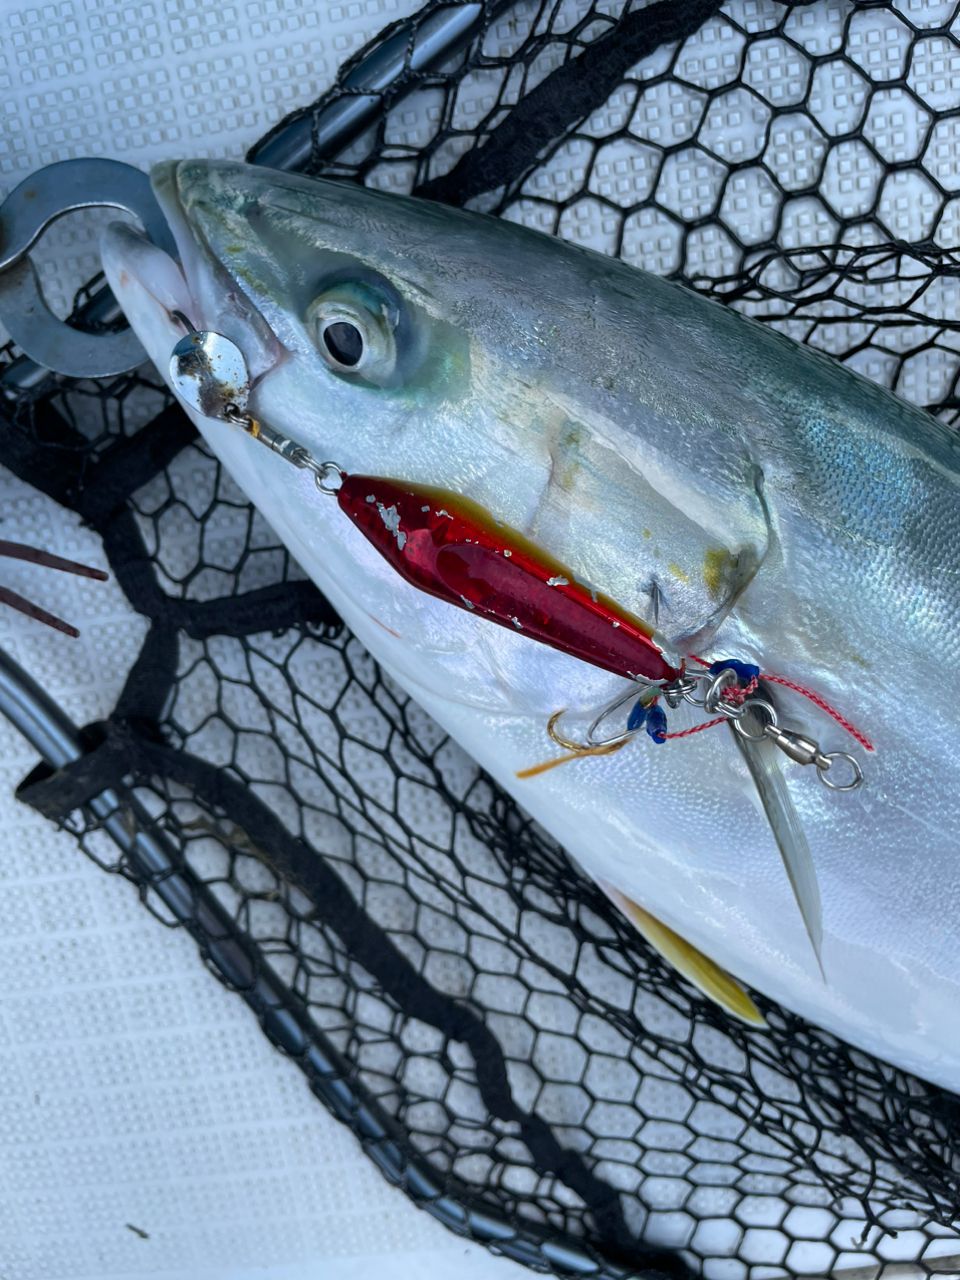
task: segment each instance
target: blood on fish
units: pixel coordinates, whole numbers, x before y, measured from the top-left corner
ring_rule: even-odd
[[[390,627],[380,619],[373,614],[368,612],[368,617],[378,626],[392,636],[398,639],[403,639],[399,632]]]

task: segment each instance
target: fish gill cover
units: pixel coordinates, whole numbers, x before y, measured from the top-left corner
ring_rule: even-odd
[[[269,1031],[388,1175],[450,1225],[541,1269],[599,1275],[817,1276],[853,1267],[872,1277],[911,1261],[921,1274],[951,1269],[960,1248],[960,1105],[956,1097],[872,1059],[761,999],[771,1029],[757,1033],[727,1019],[668,970],[555,845],[371,662],[197,438],[149,369],[96,384],[53,379],[3,409],[4,463],[91,523],[132,606],[152,623],[114,715],[88,735],[88,753],[76,768],[28,779],[21,796],[74,831],[87,855],[142,884],[145,905],[175,924],[144,867],[121,855],[83,803],[109,786],[136,798],[178,852],[187,873],[224,908],[218,924],[198,898],[188,926],[221,976],[226,919],[241,962],[230,971]],[[674,277],[819,347],[952,422],[957,408],[957,281],[960,238],[960,52],[954,3],[742,0],[660,0],[648,4],[528,2],[486,5],[481,35],[442,71],[406,70],[381,101],[378,122],[335,158],[314,149],[308,169],[506,216]],[[350,88],[350,63],[312,117]]]

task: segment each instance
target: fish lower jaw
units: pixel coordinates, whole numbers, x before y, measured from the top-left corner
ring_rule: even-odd
[[[163,313],[172,334],[183,334],[183,324],[176,313],[195,324],[196,303],[184,274],[177,262],[154,244],[140,231],[126,223],[113,223],[106,228],[101,238],[100,250],[105,274],[116,297],[131,323],[143,340],[141,326],[148,321],[154,327],[158,313]]]
[[[252,383],[258,382],[280,362],[286,352],[270,333],[261,331],[243,306],[223,306],[224,289],[219,287],[200,257],[183,257],[184,267],[129,224],[115,223],[107,227],[101,239],[101,255],[106,277],[119,303],[159,372],[166,378],[170,357],[176,343],[184,336],[185,328],[212,329],[226,335],[242,349]]]

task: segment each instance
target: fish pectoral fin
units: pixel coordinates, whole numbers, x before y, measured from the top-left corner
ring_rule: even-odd
[[[652,947],[674,968],[703,994],[731,1015],[753,1027],[763,1027],[767,1025],[765,1018],[740,984],[702,952],[627,896],[607,883],[598,882],[604,892]]]
[[[765,481],[762,468],[754,464],[749,468],[753,487],[765,528],[765,539],[762,545],[743,544],[736,551],[717,548],[707,552],[704,565],[705,579],[716,602],[715,607],[699,625],[682,635],[668,637],[673,648],[682,653],[694,653],[710,647],[723,623],[734,608],[747,588],[752,584],[777,544],[777,537],[770,508],[765,491]]]

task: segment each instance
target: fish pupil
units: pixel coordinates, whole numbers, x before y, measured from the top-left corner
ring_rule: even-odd
[[[349,322],[337,321],[325,327],[323,331],[323,341],[330,355],[339,363],[347,367],[353,367],[358,364],[363,354],[363,337],[359,329]]]

